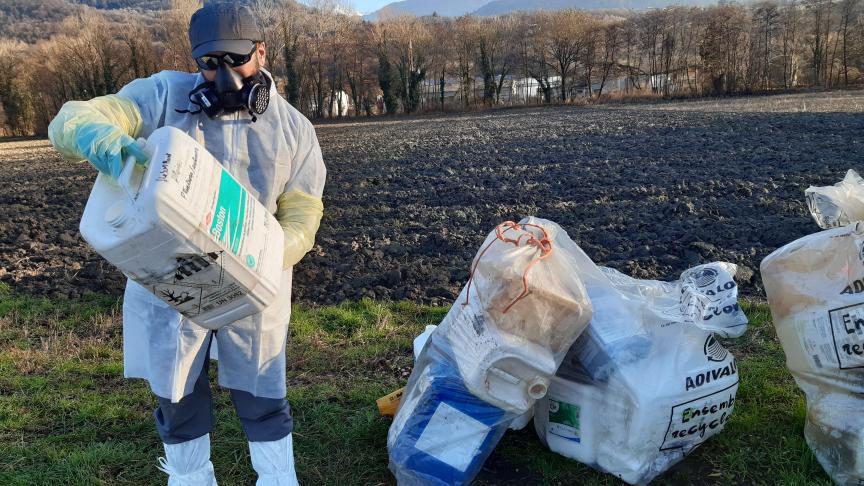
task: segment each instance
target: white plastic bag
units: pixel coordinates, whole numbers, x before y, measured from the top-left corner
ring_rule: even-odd
[[[843,180],[832,186],[817,187],[812,186],[805,190],[806,201],[812,217],[822,229],[844,226],[854,222],[864,220],[864,180],[855,170],[849,169]]]
[[[400,484],[467,484],[473,479],[512,421],[529,410],[537,399],[545,395],[551,379],[570,346],[584,329],[591,316],[591,306],[570,255],[559,249],[571,240],[556,223],[527,217],[518,224],[505,222],[488,236],[473,262],[470,280],[445,318],[423,346],[388,434],[390,467]]]
[[[575,245],[567,251],[578,261],[578,270],[588,290],[594,312],[588,328],[571,348],[550,387],[549,394],[535,405],[535,427],[542,441],[554,451],[580,461],[632,484],[645,484],[685,457],[693,449],[723,428],[733,411],[738,382],[738,371],[734,358],[715,338],[713,333],[733,337],[740,336],[746,329],[747,319],[737,302],[737,288],[732,277],[737,267],[728,263],[713,263],[692,268],[683,273],[680,280],[671,283],[634,279],[611,269],[598,267]]]
[[[805,439],[822,466],[838,485],[864,485],[864,371],[864,223],[854,223],[847,226],[823,231],[803,237],[780,248],[765,258],[761,264],[761,271],[775,327],[787,358],[787,365],[807,399],[807,418],[804,431]]]

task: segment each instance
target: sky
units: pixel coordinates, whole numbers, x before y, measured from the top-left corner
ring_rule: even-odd
[[[351,6],[356,10],[364,14],[370,13],[396,0],[350,0]]]
[[[353,9],[365,15],[366,14],[374,12],[384,6],[398,0],[337,0],[337,2],[343,5],[347,4]],[[312,0],[299,0],[303,3],[308,4],[312,3]]]

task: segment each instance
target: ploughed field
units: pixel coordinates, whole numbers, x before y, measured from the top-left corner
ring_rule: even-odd
[[[467,280],[470,261],[488,232],[498,223],[532,214],[559,222],[594,261],[639,278],[675,279],[686,268],[706,261],[725,260],[739,264],[739,284],[745,296],[764,298],[757,267],[762,258],[779,246],[818,229],[807,214],[803,191],[809,185],[834,184],[849,168],[864,169],[864,92],[852,91],[598,107],[552,107],[490,111],[484,113],[326,123],[317,129],[329,175],[324,197],[325,213],[314,250],[295,268],[294,295],[297,301],[331,303],[366,297],[437,304],[450,303]],[[78,221],[96,173],[88,164],[63,161],[45,140],[0,141],[0,280],[20,294],[76,298],[90,292],[121,294],[123,276],[87,247],[78,233]]]

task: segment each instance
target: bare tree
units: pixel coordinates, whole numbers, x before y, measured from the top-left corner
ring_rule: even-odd
[[[459,44],[455,41],[456,33],[454,22],[436,17],[430,26],[431,34],[438,42],[434,43],[430,49],[430,59],[431,85],[434,96],[437,100],[438,108],[444,112],[447,93],[448,75],[457,70],[458,66],[454,61]]]
[[[805,0],[804,3],[806,9],[810,15],[810,29],[808,41],[810,45],[811,55],[811,64],[813,72],[813,78],[814,84],[823,84],[827,85],[830,81],[827,76],[828,52],[829,36],[831,21],[831,14],[833,5],[832,0]]]
[[[851,35],[850,29],[853,25],[854,20],[858,14],[859,0],[842,0],[840,7],[840,20],[842,40],[842,69],[845,87],[849,85],[849,64],[850,44],[849,40]]]
[[[355,54],[347,58],[345,65],[345,74],[355,111],[355,116],[360,116],[364,111],[367,115],[371,115],[371,109],[374,99],[371,92],[374,81],[373,75],[376,68],[373,55],[374,48],[372,34],[367,25],[357,20],[353,20],[350,25],[347,44],[348,50]]]
[[[249,5],[258,22],[261,27],[263,38],[259,40],[264,42],[267,47],[266,54],[265,65],[272,73],[276,64],[276,59],[279,57],[281,36],[279,30],[279,11],[284,6],[280,0],[252,0]]]
[[[516,23],[511,15],[506,17],[494,17],[480,22],[477,36],[478,44],[478,66],[484,81],[484,93],[483,98],[485,102],[492,104],[500,103],[500,94],[506,77],[513,68],[515,63],[513,46],[511,42]]]
[[[416,111],[420,104],[420,87],[425,77],[431,58],[430,54],[432,41],[429,31],[424,23],[416,18],[404,17],[398,17],[388,21],[391,28],[390,56],[399,80],[397,92],[400,96],[403,112],[410,113]]]
[[[22,86],[23,71],[26,67],[23,62],[26,48],[22,42],[4,39],[0,39],[0,105],[2,117],[0,121],[0,134],[9,135],[26,135],[32,132],[32,101],[28,95],[29,90]]]
[[[601,51],[600,46],[603,42],[604,30],[598,25],[591,25],[582,31],[581,35],[582,55],[580,60],[584,76],[585,89],[589,97],[593,97],[593,81],[595,70],[598,60],[599,52]]]
[[[738,90],[741,60],[746,49],[748,19],[743,8],[737,5],[723,5],[712,10],[708,19],[704,36],[699,46],[700,57],[713,92],[718,93],[730,93]]]
[[[455,40],[456,46],[455,50],[457,59],[457,72],[460,79],[462,101],[464,107],[468,107],[474,97],[473,79],[475,52],[477,41],[479,27],[475,18],[470,16],[463,16],[456,20],[455,26]]]
[[[622,41],[624,48],[624,69],[626,70],[628,77],[625,88],[629,92],[631,88],[641,89],[640,80],[641,68],[640,70],[641,49],[639,49],[639,32],[638,27],[632,20],[626,20],[622,27]]]
[[[529,34],[533,34],[531,38],[535,41],[531,43],[527,57],[527,70],[532,78],[537,81],[544,103],[550,103],[552,98],[552,86],[551,82],[552,62],[549,52],[548,45],[548,35],[551,17],[547,15],[542,14],[535,17],[535,22],[530,25]]]
[[[163,45],[163,68],[192,72],[196,71],[197,67],[191,55],[191,48],[188,37],[188,28],[192,14],[203,5],[201,0],[171,0],[169,9],[162,12],[158,24],[161,28],[157,33]]]
[[[289,103],[298,108],[305,107],[301,101],[301,87],[303,83],[302,75],[305,71],[305,65],[308,60],[308,56],[303,56],[309,49],[304,49],[304,44],[307,40],[304,35],[305,31],[306,10],[292,3],[278,10],[278,23],[282,60],[284,69],[285,85],[284,91]],[[270,46],[273,51],[275,46]]]
[[[150,34],[142,25],[134,25],[125,29],[121,29],[118,35],[119,39],[124,45],[129,55],[128,60],[132,77],[139,78],[148,76],[158,71],[158,66],[157,55],[154,47],[154,43],[149,40]]]
[[[798,68],[800,48],[799,43],[799,35],[800,21],[799,6],[796,0],[792,0],[782,6],[780,13],[782,57],[782,70],[783,88],[788,89],[797,84]]]
[[[601,59],[600,66],[600,82],[597,95],[601,97],[607,81],[611,75],[617,74],[619,66],[617,61],[619,57],[619,52],[621,47],[624,28],[623,22],[613,22],[603,27],[603,38]]]
[[[592,20],[583,12],[569,9],[552,14],[548,24],[548,50],[552,66],[560,78],[560,100],[565,103],[568,98],[568,81],[575,68],[585,46],[585,32]]]
[[[779,27],[779,23],[780,13],[776,4],[771,1],[764,1],[754,6],[753,11],[753,26],[755,30],[754,34],[753,44],[758,43],[758,49],[754,49],[754,54],[758,54],[758,66],[756,70],[758,80],[757,84],[761,84],[762,89],[769,89],[770,85],[770,73],[771,51],[772,40],[776,34]]]
[[[328,38],[330,25],[329,17],[334,14],[334,3],[326,1],[316,1],[312,6],[306,27],[308,46],[310,50],[310,68],[312,72],[311,83],[314,91],[312,104],[314,116],[320,118],[324,116],[324,109],[327,86],[326,72],[329,65],[327,61]]]

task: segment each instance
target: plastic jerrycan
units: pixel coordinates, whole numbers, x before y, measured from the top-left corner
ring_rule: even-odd
[[[388,435],[389,462],[398,484],[449,485],[465,485],[470,483],[505,432],[513,416],[500,408],[474,395],[466,386],[454,361],[454,351],[445,335],[431,335],[428,343],[418,359],[415,370],[423,370],[412,374]]]
[[[273,302],[278,294],[281,277],[284,233],[276,218],[197,142],[182,131],[172,127],[163,127],[154,131],[146,142],[146,150],[151,157],[146,169],[128,159],[118,180],[100,173],[89,196],[80,224],[81,235],[100,255],[128,276],[195,323],[210,329],[216,329],[259,312]]]
[[[520,415],[531,408],[535,400],[546,394],[549,382],[557,367],[553,354],[548,349],[520,336],[503,331],[497,324],[484,310],[480,301],[472,298],[465,307],[459,303],[466,301],[467,288],[463,288],[454,307],[442,323],[447,331],[445,338],[454,349],[453,360],[464,382],[464,386],[476,397],[503,410]]]

